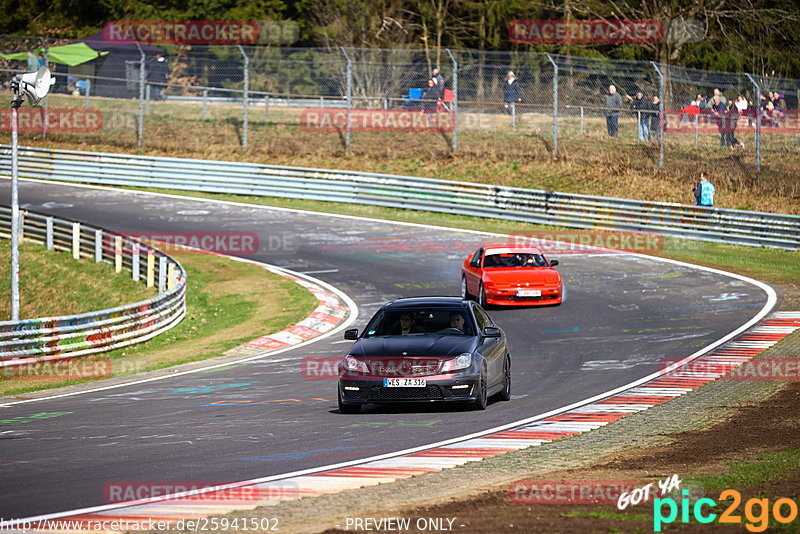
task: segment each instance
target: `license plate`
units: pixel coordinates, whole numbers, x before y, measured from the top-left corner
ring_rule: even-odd
[[[541,295],[541,290],[517,290],[517,296],[520,297],[540,297]]]
[[[383,382],[383,387],[426,387],[426,379],[399,378],[385,378]]]

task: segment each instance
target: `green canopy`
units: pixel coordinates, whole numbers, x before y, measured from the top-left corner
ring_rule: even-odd
[[[82,42],[61,46],[54,46],[49,48],[49,62],[70,66],[76,66],[108,54],[108,51],[96,51],[84,43]],[[27,57],[27,52],[19,52],[21,53],[4,54],[0,53],[0,57],[10,60],[26,61]],[[39,48],[31,51],[35,54],[41,53],[44,54],[44,48]]]

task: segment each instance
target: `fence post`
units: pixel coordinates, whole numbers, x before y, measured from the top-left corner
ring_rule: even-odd
[[[558,127],[557,121],[558,117],[558,66],[550,54],[546,54],[548,59],[553,66],[554,71],[553,78],[553,152],[553,156],[557,157]]]
[[[756,100],[754,101],[755,125],[756,168],[756,172],[757,184],[760,185],[761,155],[761,115],[760,102],[762,91],[760,86],[752,76],[748,73],[745,74],[756,89]]]
[[[451,59],[453,66],[453,102],[452,104],[453,126],[452,147],[453,153],[457,153],[458,141],[458,123],[457,119],[458,97],[458,64],[450,49],[446,49],[447,52]]]
[[[698,148],[699,132],[699,128],[698,115],[695,115],[694,119],[695,129],[695,148]]]
[[[159,257],[159,273],[158,289],[159,293],[163,293],[166,289],[166,265],[167,259],[163,255]]]
[[[91,80],[87,78],[86,82],[85,97],[85,106],[84,104],[85,109],[89,109],[89,102],[91,87]]]
[[[516,132],[516,120],[515,107],[515,103],[511,103],[512,117],[512,132]]]
[[[72,227],[72,254],[74,259],[80,259],[80,231],[81,224],[78,222],[73,222]]]
[[[151,88],[151,84],[147,83],[145,87],[145,115],[149,115],[150,113]]]
[[[139,118],[137,134],[137,146],[142,147],[143,133],[144,107],[144,95],[145,77],[146,57],[144,52],[139,43],[135,42],[136,45],[140,53],[139,85]]]
[[[580,108],[580,134],[584,136],[584,108],[582,105]]]
[[[664,106],[664,102],[665,80],[663,74],[656,63],[651,61],[651,64],[659,77],[659,97],[660,101],[659,105],[658,130],[660,142],[660,146],[659,169],[663,169],[664,159],[664,140],[665,132],[663,127],[662,129],[662,123]]]
[[[168,266],[167,283],[167,290],[171,290],[175,288],[176,276],[175,263],[169,262]]]
[[[270,98],[269,93],[266,93],[264,99],[264,123],[266,124],[268,121],[269,104],[269,100]]]
[[[350,150],[351,128],[352,89],[352,64],[351,59],[344,47],[340,47],[347,61],[346,74],[346,88],[347,110],[346,132],[345,141],[345,151],[349,156]]]
[[[243,74],[244,78],[243,83],[243,122],[242,145],[243,152],[247,150],[248,135],[248,109],[249,87],[249,58],[241,45],[237,45],[243,57],[244,65],[243,70],[244,70]]]
[[[46,217],[46,246],[47,250],[53,250],[53,217]]]
[[[103,231],[100,229],[95,229],[95,263],[102,263],[102,253]]]
[[[122,268],[122,252],[123,248],[122,243],[122,236],[115,236],[114,241],[115,268],[116,273],[121,272]]]
[[[154,252],[152,248],[148,248],[147,253],[147,263],[146,286],[149,288],[154,286]]]
[[[133,281],[139,281],[140,259],[139,248],[139,244],[136,240],[132,240],[132,277]]]
[[[206,120],[207,104],[207,100],[208,90],[204,88],[202,96],[202,113],[201,120]]]
[[[48,126],[48,122],[49,94],[44,97],[44,102],[43,109],[44,107],[43,128],[43,139],[46,139],[47,132]],[[49,47],[46,41],[43,37],[39,37],[40,42],[45,50],[45,66],[49,68]]]

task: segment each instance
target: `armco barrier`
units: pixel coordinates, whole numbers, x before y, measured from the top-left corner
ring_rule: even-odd
[[[122,266],[138,280],[148,281],[148,255],[153,254],[152,283],[158,285],[159,293],[156,297],[135,303],[104,310],[75,315],[0,322],[0,367],[86,355],[111,350],[147,340],[177,325],[185,315],[186,274],[181,265],[176,260],[145,244],[120,235]],[[31,212],[24,212],[21,232],[23,239],[44,244],[49,248],[65,250],[94,260],[115,263],[117,250],[109,243],[114,243],[117,236],[101,229],[62,219]],[[11,211],[8,207],[0,207],[0,235],[10,237]],[[138,254],[138,262],[133,254]]]
[[[119,185],[343,202],[487,217],[566,227],[656,232],[663,235],[700,240],[791,249],[800,249],[800,216],[789,215],[573,194],[491,185],[372,173],[265,165],[259,164],[30,148],[21,148],[20,153],[20,177],[110,185]],[[0,146],[0,171],[10,174],[10,146]]]

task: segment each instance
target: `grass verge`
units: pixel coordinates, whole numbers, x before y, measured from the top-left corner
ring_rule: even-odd
[[[172,329],[144,343],[119,349],[83,360],[103,363],[107,370],[100,378],[114,377],[154,370],[222,355],[225,351],[254,338],[283,329],[308,316],[318,304],[317,299],[305,289],[292,281],[269,272],[259,266],[235,261],[223,256],[170,252],[186,268],[188,280],[186,316],[181,323]],[[27,392],[76,384],[91,380],[59,380],[57,375],[44,379],[0,379],[0,396],[17,395]]]
[[[106,263],[97,263],[85,258],[76,261],[68,252],[47,251],[44,246],[30,242],[22,242],[19,249],[20,276],[19,280],[20,300],[20,318],[50,317],[77,314],[114,307],[143,300],[155,296],[158,291],[133,281],[130,276],[115,273],[113,266]],[[9,321],[11,314],[10,269],[3,269],[0,273],[0,319]],[[0,265],[9,266],[11,262],[11,240],[0,239]]]

